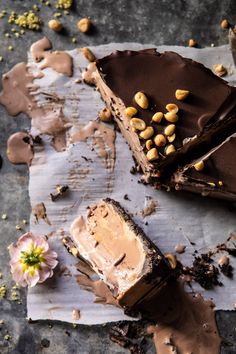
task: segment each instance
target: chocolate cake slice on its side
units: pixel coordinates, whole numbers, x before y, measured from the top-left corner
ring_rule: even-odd
[[[84,76],[85,81],[93,82],[97,87],[107,105],[112,110],[114,117],[124,136],[131,148],[138,163],[147,177],[155,177],[174,168],[178,165],[182,166],[193,158],[197,158],[219,144],[228,136],[234,133],[236,118],[236,88],[230,86],[201,64],[190,59],[184,58],[173,52],[158,53],[154,48],[140,51],[118,51],[91,64]],[[126,111],[126,107],[134,107],[138,111],[130,118],[131,113]],[[134,120],[133,117],[142,119],[145,123],[143,124]],[[153,117],[156,112],[164,113],[162,119],[160,113]],[[143,92],[148,100],[142,100]],[[144,130],[145,126],[150,128]]]
[[[204,196],[215,197],[227,200],[232,202],[236,202],[236,185],[235,181],[236,171],[236,135],[229,138],[215,150],[206,155],[200,160],[194,162],[179,170],[172,176],[170,185],[177,190],[185,190],[197,193],[200,193]]]
[[[128,309],[133,309],[141,303],[144,298],[152,293],[157,293],[159,290],[175,272],[158,248],[151,242],[140,228],[134,223],[130,217],[119,204],[119,203],[111,199],[106,199],[89,208],[87,220],[82,217],[77,218],[73,223],[71,227],[71,235],[80,257],[82,257],[100,277],[110,289],[113,295],[118,301],[120,305]]]

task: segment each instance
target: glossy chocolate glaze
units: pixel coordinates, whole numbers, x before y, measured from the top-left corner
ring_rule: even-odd
[[[215,142],[211,140],[213,131],[219,131],[228,120],[236,119],[236,89],[232,87],[228,86],[226,82],[215,75],[208,69],[202,65],[190,59],[184,58],[173,52],[158,53],[155,49],[150,49],[137,52],[133,51],[118,51],[104,58],[97,61],[97,69],[103,82],[114,94],[113,101],[109,104],[116,112],[116,119],[120,127],[128,118],[116,111],[122,111],[120,106],[119,108],[116,103],[116,98],[119,97],[125,106],[133,106],[137,108],[138,112],[137,116],[145,120],[146,124],[154,126],[155,132],[162,133],[168,122],[163,118],[161,124],[151,123],[151,118],[154,113],[158,111],[166,112],[165,106],[169,103],[174,103],[178,105],[179,109],[178,115],[179,119],[176,125],[176,137],[174,144],[179,151],[171,156],[161,158],[152,164],[156,167],[160,167],[172,162],[175,159],[180,160],[182,153],[186,152],[194,145],[201,143],[201,150],[218,142],[220,138]],[[137,91],[142,91],[147,95],[150,104],[147,110],[142,109],[136,105],[133,98]],[[175,91],[178,89],[183,89],[191,91],[189,97],[183,101],[178,101],[175,97]],[[108,101],[104,87],[101,91],[103,98]],[[100,90],[99,80],[95,77],[95,82]],[[164,148],[159,148],[159,152],[164,155]],[[145,144],[140,140],[141,146]],[[133,131],[132,136],[137,135]],[[200,140],[195,138],[200,136]],[[144,170],[146,166],[142,166]]]
[[[231,137],[217,149],[204,158],[204,169],[201,171],[197,171],[191,163],[184,171],[176,173],[173,179],[181,189],[187,189],[191,191],[200,193],[211,196],[217,196],[221,198],[236,201],[236,186],[235,182],[236,170],[235,160],[236,148],[236,137]]]

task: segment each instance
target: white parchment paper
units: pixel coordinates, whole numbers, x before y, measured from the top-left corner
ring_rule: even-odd
[[[117,156],[114,172],[109,171],[105,166],[104,162],[92,148],[92,142],[90,141],[69,145],[66,151],[58,153],[50,146],[50,137],[43,136],[44,148],[36,152],[30,171],[29,191],[32,208],[38,203],[44,202],[51,225],[47,225],[42,219],[36,225],[33,216],[31,220],[30,230],[37,234],[48,234],[52,246],[58,253],[61,267],[66,266],[70,271],[72,276],[64,275],[57,275],[52,279],[28,291],[27,305],[28,309],[28,317],[34,320],[41,319],[50,319],[87,324],[97,324],[125,319],[123,311],[110,305],[105,305],[94,303],[94,295],[82,289],[77,283],[75,277],[78,272],[75,266],[76,261],[63,247],[60,240],[63,234],[68,234],[70,225],[77,216],[85,213],[88,205],[108,196],[120,202],[128,211],[134,215],[134,219],[163,252],[174,252],[175,245],[179,243],[186,245],[186,252],[178,257],[184,264],[191,264],[194,250],[206,251],[227,238],[230,232],[236,231],[236,223],[235,212],[229,209],[226,203],[183,193],[170,193],[155,190],[151,187],[138,183],[139,176],[130,174],[130,169],[133,165],[131,153],[122,136],[117,132],[116,145]],[[49,94],[52,99],[56,96],[62,98],[64,115],[74,124],[71,130],[76,130],[86,125],[89,121],[97,118],[98,112],[104,105],[99,94],[94,88],[82,83],[75,83],[76,79],[80,79],[82,70],[89,64],[77,49],[69,52],[74,61],[74,74],[72,78],[65,77],[48,68],[44,70],[45,76],[35,81],[40,87],[36,96],[40,104],[45,103],[45,97]],[[213,48],[199,49],[173,46],[160,46],[157,51],[171,50],[203,63],[210,68],[217,63],[221,63],[233,73],[226,79],[234,85],[236,78],[230,51],[228,46]],[[213,298],[218,309],[231,310],[236,300],[236,285],[235,281],[222,276],[223,287],[217,287],[211,291],[206,291],[199,287],[195,287],[207,298]],[[115,43],[90,48],[98,58],[106,55],[117,49],[132,49],[136,50],[156,46],[133,43],[116,44]],[[64,197],[53,203],[49,198],[49,194],[54,191],[57,184],[69,184],[70,192]],[[151,198],[157,202],[156,212],[145,218],[141,216],[141,211]],[[77,321],[72,319],[72,309],[79,309],[82,317]],[[28,57],[31,69],[35,71],[36,65]],[[85,161],[81,156],[85,156],[93,161]],[[230,263],[236,267],[236,262],[232,259]],[[123,199],[126,193],[130,200]]]

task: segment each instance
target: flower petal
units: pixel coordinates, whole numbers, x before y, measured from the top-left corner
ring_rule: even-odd
[[[24,274],[25,281],[26,281],[28,286],[30,287],[34,287],[38,282],[40,278],[38,269],[32,268],[34,267],[29,267]]]

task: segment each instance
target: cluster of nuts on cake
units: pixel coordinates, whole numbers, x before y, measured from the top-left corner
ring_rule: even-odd
[[[174,103],[168,103],[166,106],[167,113],[159,112],[155,112],[151,119],[153,123],[161,124],[163,117],[168,124],[164,129],[163,133],[159,133],[154,136],[155,131],[152,125],[147,126],[144,120],[140,118],[135,117],[138,111],[135,107],[127,107],[125,110],[125,114],[132,119],[130,119],[130,125],[133,130],[138,133],[140,139],[145,140],[145,145],[147,152],[146,154],[147,158],[150,162],[158,159],[159,155],[158,148],[164,147],[164,154],[167,155],[173,154],[176,150],[176,149],[173,143],[176,137],[175,131],[176,127],[175,124],[178,120],[178,115],[179,107]],[[148,99],[144,92],[139,91],[135,94],[134,99],[137,105],[143,109],[148,109],[149,105]],[[181,101],[186,99],[190,93],[188,90],[176,89],[175,96],[177,100]]]

